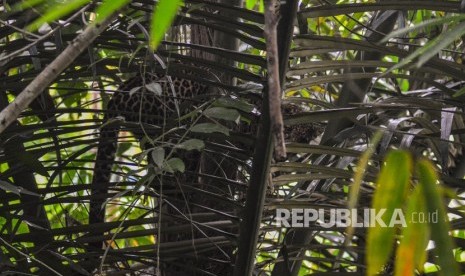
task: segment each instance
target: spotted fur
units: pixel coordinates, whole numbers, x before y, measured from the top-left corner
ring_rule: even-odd
[[[123,83],[109,101],[107,111],[105,115],[103,127],[101,128],[93,179],[91,185],[91,195],[89,217],[89,223],[92,224],[104,222],[105,212],[104,204],[106,200],[110,182],[111,171],[114,160],[117,147],[117,139],[119,130],[119,126],[107,122],[117,117],[122,117],[126,122],[143,123],[157,125],[161,125],[164,117],[177,116],[179,108],[186,100],[206,92],[207,86],[196,81],[190,80],[186,78],[172,77],[168,77],[162,74],[158,74],[146,73],[148,74],[136,76]],[[102,243],[98,242],[91,244],[95,247],[101,247]],[[179,115],[186,113],[189,109],[182,108]],[[141,138],[141,132],[134,131],[136,137]],[[174,88],[174,94],[171,88],[171,83]],[[189,71],[184,74],[191,75]]]

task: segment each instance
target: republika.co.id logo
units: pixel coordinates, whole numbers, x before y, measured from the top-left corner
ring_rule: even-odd
[[[421,212],[413,212],[407,219],[402,209],[393,209],[389,213],[387,209],[351,209],[341,208],[319,209],[312,209],[296,208],[294,209],[276,209],[276,224],[280,227],[290,227],[297,228],[308,227],[318,225],[324,228],[341,227],[367,228],[368,227],[407,227],[407,222],[414,223],[438,223],[438,212],[427,213]]]

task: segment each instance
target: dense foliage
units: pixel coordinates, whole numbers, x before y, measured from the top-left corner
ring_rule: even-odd
[[[114,1],[121,9],[110,25],[30,106],[0,137],[0,271],[49,275],[90,275],[96,272],[111,274],[140,272],[150,275],[159,272],[169,275],[229,275],[235,270],[237,248],[247,247],[239,233],[258,233],[254,273],[268,275],[300,275],[328,273],[367,273],[367,228],[356,228],[351,236],[344,227],[323,228],[318,222],[307,228],[278,227],[275,220],[276,208],[345,208],[360,164],[367,170],[360,176],[358,208],[371,207],[383,161],[391,148],[411,151],[403,160],[412,160],[421,172],[410,170],[405,187],[398,190],[425,208],[414,186],[418,179],[433,188],[436,180],[433,170],[421,157],[431,160],[437,172],[450,224],[454,257],[462,262],[463,226],[462,190],[465,185],[463,95],[465,78],[463,25],[460,9],[458,1],[285,1],[278,28],[286,144],[287,160],[262,161],[271,154],[259,155],[267,133],[267,92],[263,5],[257,1],[242,1],[245,7],[231,6],[229,1],[186,0],[179,10],[171,28],[155,52],[149,48],[153,10],[158,1]],[[44,5],[15,7],[16,1],[5,0],[0,5],[0,110],[4,108],[94,20],[101,1],[76,1],[68,14],[32,29],[26,28],[49,10],[63,8],[62,1],[37,1]],[[208,86],[208,92],[183,102],[156,125],[119,118],[103,122],[110,98],[123,82],[145,70],[189,79]],[[90,192],[100,131],[105,124],[114,124],[121,128],[116,159],[112,169],[111,187],[106,195],[106,221],[99,224],[88,224]],[[434,273],[444,267],[433,243],[416,244],[427,253],[414,264],[428,273]],[[262,183],[267,185],[263,210],[255,207],[249,193]],[[371,137],[380,129],[383,135],[370,156],[362,154],[370,149]],[[243,216],[259,212],[261,219],[256,225],[241,223]],[[394,273],[395,254],[389,257],[381,272],[389,275]],[[444,237],[447,228],[433,228],[430,237]],[[392,233],[392,240],[408,239],[411,232]],[[96,250],[88,244],[106,241],[106,250]],[[428,194],[437,206],[442,206],[436,194]],[[158,86],[144,86],[149,92],[158,93]],[[417,26],[387,37],[392,31]],[[417,208],[404,202],[400,204],[410,210]],[[378,246],[390,248],[395,241]],[[141,141],[134,134],[143,132]],[[410,55],[420,48],[420,54]],[[429,24],[423,22],[440,18]]]

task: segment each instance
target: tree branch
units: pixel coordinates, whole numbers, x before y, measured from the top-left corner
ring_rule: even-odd
[[[20,113],[28,107],[36,97],[38,97],[63,71],[89,46],[99,34],[103,32],[116,16],[116,12],[99,24],[89,24],[84,31],[76,37],[66,49],[52,62],[17,96],[13,102],[8,105],[5,109],[0,112],[0,134],[12,123],[19,117]]]
[[[278,6],[274,0],[265,1],[265,19],[264,34],[266,43],[267,57],[268,84],[269,102],[271,128],[272,134],[275,138],[275,159],[282,160],[286,158],[286,151],[284,139],[284,127],[281,109],[281,89],[279,69],[277,34],[277,27],[279,19],[278,14]]]

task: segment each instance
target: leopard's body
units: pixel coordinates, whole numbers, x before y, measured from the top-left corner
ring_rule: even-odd
[[[111,122],[111,120],[121,116],[125,122],[140,123],[161,126],[165,122],[165,118],[171,118],[183,115],[192,110],[193,97],[207,94],[208,86],[200,82],[192,80],[192,71],[183,71],[184,78],[150,73],[138,75],[123,83],[113,95],[108,104],[100,134],[97,155],[91,189],[89,223],[92,224],[104,222],[105,209],[103,205],[109,197],[108,192],[110,185],[110,178],[117,148],[119,125]],[[307,143],[314,138],[315,133],[314,126],[298,125],[286,128],[286,138],[290,141]],[[294,114],[300,110],[298,105],[285,105],[283,110],[284,114]],[[143,138],[143,133],[140,128],[136,128],[131,131],[138,138]],[[198,165],[200,156],[188,156],[189,160],[194,159],[193,164]],[[92,248],[102,248],[102,242],[91,243]],[[246,129],[246,133],[255,133],[250,129]],[[103,231],[99,231],[96,235],[103,235]]]
[[[146,73],[138,75],[123,83],[113,95],[109,102],[100,133],[97,155],[91,189],[91,195],[89,217],[89,224],[104,222],[105,209],[103,206],[108,197],[107,195],[110,183],[111,171],[115,156],[117,145],[119,126],[109,121],[120,116],[127,122],[150,124],[159,126],[163,123],[163,117],[171,117],[184,114],[190,109],[184,106],[193,106],[186,102],[198,95],[206,93],[207,86],[199,82],[185,78],[175,77],[173,76],[169,77],[163,74]],[[138,138],[142,138],[142,132],[136,129],[133,134]],[[101,247],[102,243],[98,242],[93,244],[94,247]],[[194,74],[188,71],[184,71],[185,76]]]

